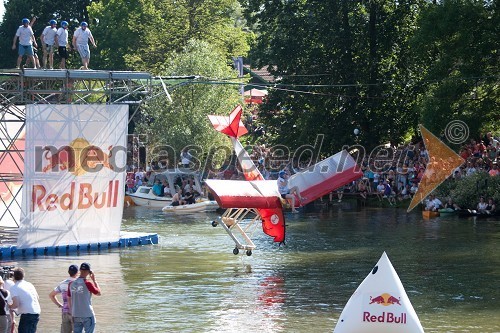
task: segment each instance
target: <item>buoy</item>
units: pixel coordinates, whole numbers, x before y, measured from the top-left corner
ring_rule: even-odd
[[[387,256],[385,251],[377,264],[356,290],[347,303],[341,314],[333,333],[422,333],[424,332],[417,315],[411,303],[397,274]]]

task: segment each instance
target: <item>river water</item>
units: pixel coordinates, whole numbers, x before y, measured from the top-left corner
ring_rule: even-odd
[[[302,214],[287,214],[287,246],[277,247],[259,228],[253,235],[257,248],[251,257],[231,254],[234,244],[220,226],[214,228],[209,224],[217,215],[168,216],[160,211],[142,207],[125,208],[123,229],[128,231],[155,232],[160,236],[160,245],[116,249],[95,254],[83,253],[73,256],[45,257],[1,263],[19,265],[25,268],[27,280],[35,285],[41,297],[42,313],[38,332],[58,332],[60,320],[58,309],[50,302],[48,295],[52,288],[66,276],[67,267],[73,263],[90,262],[103,292],[103,296],[94,298],[98,332],[332,332],[346,302],[385,250],[397,272],[426,332],[500,332],[500,219],[481,220],[447,217],[423,220],[419,212],[407,214],[404,209],[388,208],[370,208],[356,209],[347,202],[330,208]]]

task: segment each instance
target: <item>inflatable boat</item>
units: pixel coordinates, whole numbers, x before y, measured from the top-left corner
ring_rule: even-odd
[[[186,213],[209,212],[215,212],[219,207],[216,201],[206,200],[191,204],[175,206],[168,205],[162,208],[162,212],[175,213]]]

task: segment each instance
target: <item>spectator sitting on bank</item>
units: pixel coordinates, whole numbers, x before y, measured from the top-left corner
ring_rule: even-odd
[[[395,194],[390,184],[386,179],[384,182],[384,187],[383,198],[387,198],[389,202],[390,205],[392,205],[396,203],[395,198]]]
[[[398,200],[402,201],[403,200],[407,199],[411,197],[410,194],[410,187],[411,186],[407,185],[399,192],[398,196]]]
[[[498,165],[495,163],[494,163],[491,170],[489,171],[489,175],[493,177],[495,176],[499,176],[500,175],[500,171],[498,169]]]
[[[417,182],[413,182],[410,188],[410,192],[411,196],[415,195],[415,194],[418,190],[418,184]]]
[[[484,197],[482,196],[481,196],[478,204],[477,205],[477,211],[480,213],[485,213],[488,204],[486,202]]]
[[[358,184],[357,189],[360,195],[363,199],[366,199],[368,194],[367,186],[365,182],[365,177],[358,182]],[[367,177],[366,180],[368,180]]]
[[[383,183],[384,182],[379,182],[376,189],[376,194],[379,200],[382,200],[384,195],[385,187]]]
[[[485,213],[488,214],[492,215],[495,214],[496,210],[496,206],[494,202],[493,198],[489,198],[488,201],[487,205],[485,209]]]

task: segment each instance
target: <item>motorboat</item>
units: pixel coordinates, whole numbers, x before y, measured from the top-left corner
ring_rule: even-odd
[[[201,183],[200,174],[197,172],[189,169],[179,168],[169,169],[162,172],[151,174],[148,184],[139,186],[135,192],[126,194],[133,200],[135,205],[142,206],[147,206],[155,208],[162,208],[171,204],[172,200],[172,196],[158,196],[153,191],[153,185],[157,180],[161,181],[165,180],[168,182],[170,193],[174,194],[181,185],[182,187],[182,181],[185,180],[192,179],[194,183],[193,187],[196,192],[203,194]]]
[[[180,205],[176,206],[168,205],[162,208],[162,212],[173,213],[187,213],[210,212],[215,212],[219,207],[218,202],[211,200],[203,200],[192,204]]]
[[[154,195],[152,186],[148,185],[142,185],[144,186],[139,186],[135,193],[130,193],[127,195],[131,198],[135,205],[142,206],[149,206],[155,208],[161,208],[171,203],[172,201],[172,197],[158,196],[155,193]]]

